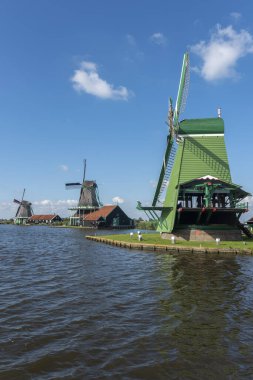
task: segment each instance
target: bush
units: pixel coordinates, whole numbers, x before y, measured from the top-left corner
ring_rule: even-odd
[[[135,223],[135,228],[145,230],[156,230],[158,225],[158,221],[152,220],[147,221],[141,220],[136,220]]]

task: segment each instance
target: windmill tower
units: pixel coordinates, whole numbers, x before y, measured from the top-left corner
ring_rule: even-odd
[[[86,170],[86,158],[84,161],[84,170],[82,183],[77,182],[71,183],[66,183],[65,186],[66,189],[74,189],[78,188],[81,189],[79,199],[78,206],[74,207],[68,209],[72,211],[75,211],[74,215],[70,217],[70,225],[74,226],[81,225],[85,216],[89,213],[98,210],[102,205],[99,198],[98,185],[97,187],[96,181],[92,180],[85,180]]]
[[[185,104],[189,85],[190,66],[188,52],[184,56],[176,104],[174,110],[171,98],[168,117],[169,133],[167,139],[165,153],[157,186],[151,206],[145,207],[138,202],[137,208],[146,212],[149,218],[158,220],[158,228],[163,238],[170,238],[172,233],[180,239],[193,240],[212,240],[217,236],[225,240],[236,240],[241,238],[240,229],[244,229],[239,220],[241,214],[249,210],[247,204],[240,202],[249,194],[240,187],[232,182],[224,137],[224,122],[219,108],[218,118],[190,119],[179,121],[179,117]],[[165,200],[161,200],[165,194]]]
[[[27,220],[33,215],[32,205],[33,204],[28,201],[25,201],[24,198],[25,193],[25,189],[24,189],[21,201],[14,199],[13,202],[19,204],[14,220],[14,223],[19,225],[26,224]]]

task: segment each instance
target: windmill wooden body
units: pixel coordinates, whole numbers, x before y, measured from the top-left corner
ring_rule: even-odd
[[[19,205],[14,219],[14,223],[17,224],[21,225],[22,224],[26,224],[27,220],[33,215],[32,204],[31,202],[24,200],[25,190],[26,189],[24,189],[21,201],[14,199],[13,202],[18,204]]]
[[[149,218],[158,220],[158,228],[163,238],[170,238],[174,233],[179,239],[194,240],[211,240],[219,236],[224,240],[236,240],[241,238],[241,229],[250,237],[250,232],[244,228],[239,219],[242,214],[248,210],[248,204],[240,202],[250,194],[243,190],[240,186],[233,183],[231,176],[224,137],[224,122],[219,111],[217,118],[194,119],[179,120],[180,112],[185,103],[189,81],[189,57],[187,52],[184,57],[177,99],[175,109],[173,109],[171,99],[168,118],[169,132],[166,149],[160,174],[152,205],[144,208],[139,201],[137,208],[146,212]],[[164,201],[160,199],[163,195],[166,189]]]
[[[93,212],[99,209],[103,205],[100,201],[99,196],[98,187],[95,180],[85,180],[86,168],[86,160],[84,160],[84,170],[83,179],[82,183],[77,182],[67,183],[65,185],[66,189],[73,189],[80,188],[80,193],[79,200],[77,206],[68,209],[75,212],[70,218],[70,225],[82,225],[85,217],[88,213]]]

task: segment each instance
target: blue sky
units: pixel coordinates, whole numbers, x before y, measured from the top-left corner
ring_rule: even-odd
[[[32,201],[35,213],[56,212],[63,216],[68,215],[67,208],[78,199],[78,190],[66,191],[63,183],[70,181],[81,181],[83,158],[87,158],[87,178],[97,180],[101,199],[105,205],[117,200],[124,210],[132,217],[140,215],[135,209],[137,199],[150,204],[159,173],[166,142],[167,128],[166,124],[168,97],[176,98],[183,55],[186,50],[190,51],[191,69],[190,87],[185,111],[181,118],[215,117],[220,105],[225,123],[227,148],[233,181],[253,193],[253,183],[250,169],[253,134],[251,115],[252,111],[253,65],[253,4],[251,0],[239,1],[211,1],[199,0],[175,2],[163,1],[77,0],[0,0],[0,44],[1,48],[0,71],[0,125],[1,129],[0,152],[0,173],[1,179],[0,202],[0,217],[6,218],[14,216],[16,207],[11,200],[21,197],[23,188],[27,189],[25,198]]]

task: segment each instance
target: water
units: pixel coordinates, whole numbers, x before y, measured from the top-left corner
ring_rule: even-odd
[[[39,227],[1,226],[0,231],[0,380],[57,379],[193,379],[253,379],[253,257],[211,254],[172,254],[121,249],[86,240],[84,230]]]

